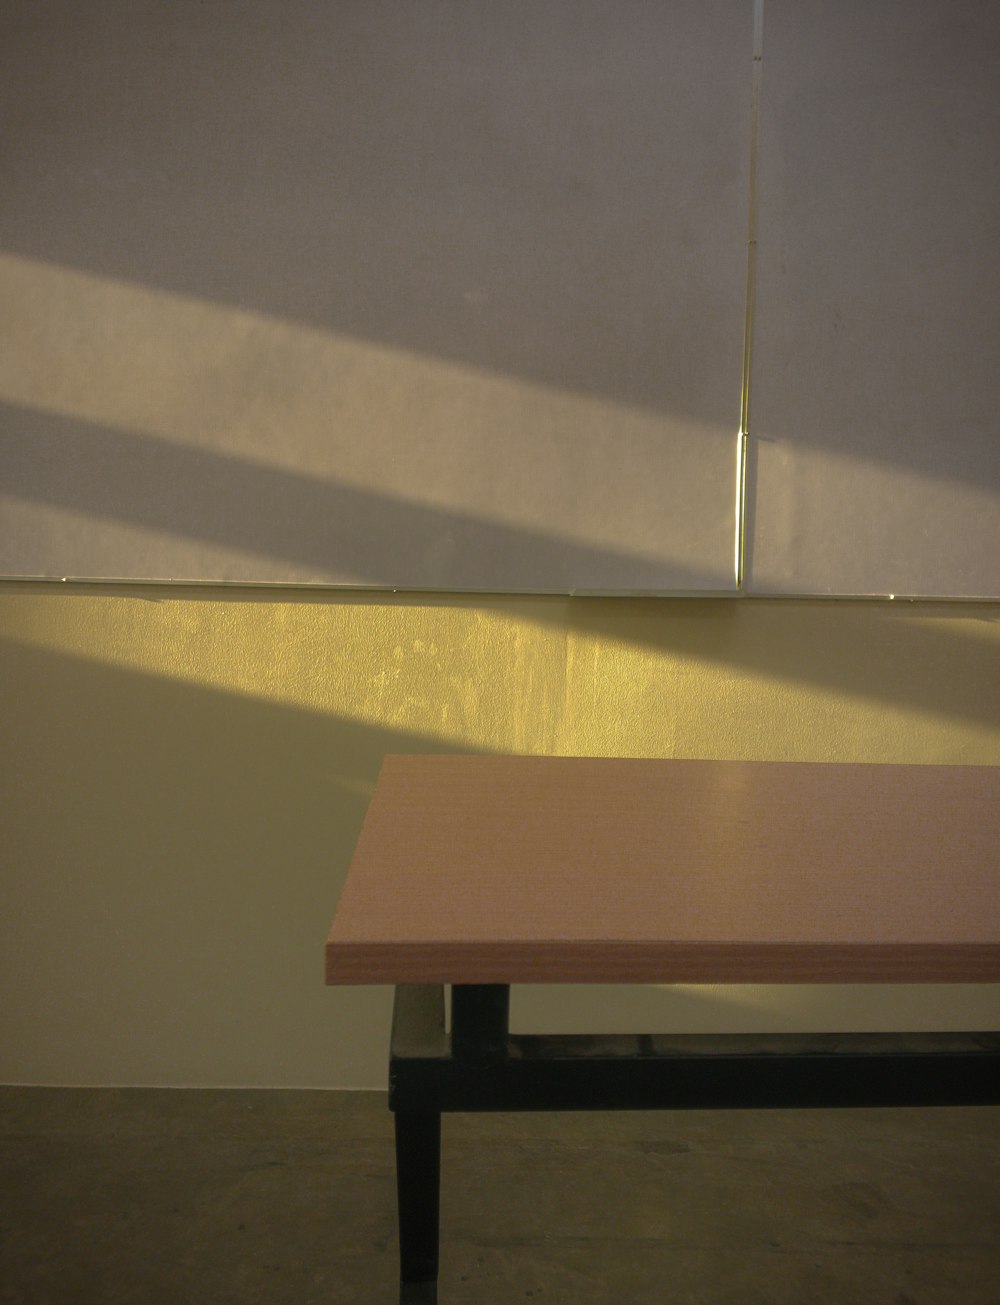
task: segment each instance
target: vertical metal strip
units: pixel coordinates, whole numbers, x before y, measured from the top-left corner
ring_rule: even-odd
[[[753,0],[753,27],[748,204],[747,260],[741,392],[740,425],[737,450],[737,489],[735,558],[736,588],[742,593],[745,589],[747,491],[747,463],[750,416],[752,354],[756,288],[758,219],[758,166],[760,103],[762,72],[764,0]]]

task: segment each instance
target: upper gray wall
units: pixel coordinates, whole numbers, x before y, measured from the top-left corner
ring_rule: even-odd
[[[0,8],[0,566],[4,574],[570,591],[733,591],[750,166],[753,1],[427,0],[248,0],[236,6],[217,0],[10,0]],[[745,575],[750,592],[1000,596],[1000,440],[993,377],[1000,352],[1000,98],[1000,6],[967,0],[766,0],[758,168],[758,269],[751,373]]]
[[[2,320],[0,472],[5,484],[1,570],[16,574],[291,581],[524,590],[733,588],[748,139],[750,10],[743,0],[608,4],[603,0],[339,0],[250,0],[239,5],[189,0],[12,0],[2,8]]]
[[[996,398],[1000,337],[1000,5],[973,1],[766,0],[759,186],[759,258],[752,385],[749,562],[752,589],[762,592],[1000,596],[1000,416]]]

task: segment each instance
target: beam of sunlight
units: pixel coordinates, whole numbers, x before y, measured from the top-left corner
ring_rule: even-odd
[[[995,670],[1000,652],[1000,623],[968,609],[919,613],[901,605],[763,602],[598,600],[378,596],[285,600],[246,591],[240,599],[149,586],[140,594],[108,589],[98,597],[85,588],[9,586],[0,605],[3,632],[12,642],[441,741],[468,750],[581,755],[996,764],[1000,751],[1000,705]]]
[[[694,1003],[692,1032],[841,1032],[846,1026],[855,1031],[934,1031],[953,1027],[994,1028],[1000,984],[870,984],[700,985],[650,985],[661,992],[665,1001],[681,999],[681,1012],[685,1002]]]
[[[189,603],[171,598],[150,602],[109,598],[68,611],[63,605],[7,602],[4,638],[12,645],[35,649],[397,733],[467,751],[542,753],[559,749],[565,636],[555,629],[539,634],[516,608],[446,607],[420,612],[418,622],[401,620],[395,608],[286,604],[238,605],[219,603],[193,611]]]
[[[10,254],[0,256],[0,399],[21,408],[87,423],[101,430],[138,434],[247,465],[338,486],[539,534],[682,577],[671,588],[732,590],[733,447],[737,432],[705,422],[555,388],[226,306]],[[71,538],[86,526],[87,512],[57,502],[46,508]],[[132,520],[128,529],[168,539],[166,523]],[[238,539],[235,551],[260,557],[249,542]],[[361,574],[345,582],[362,584],[375,578]]]
[[[0,402],[0,473],[6,493],[1,509],[6,561],[73,564],[73,575],[121,579],[124,564],[132,577],[154,575],[168,562],[172,579],[194,575],[204,583],[236,581],[362,584],[412,588],[432,570],[436,588],[503,589],[504,584],[488,584],[492,564],[502,568],[493,579],[566,581],[578,576],[625,578],[635,584],[647,562],[622,551],[562,539],[546,530],[499,524],[466,511],[426,506],[406,499],[167,440],[158,436],[127,433]],[[705,577],[671,565],[672,580],[697,584]],[[36,553],[41,538],[47,551]]]

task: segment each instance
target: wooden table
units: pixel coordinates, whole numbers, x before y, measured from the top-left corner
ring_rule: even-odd
[[[389,1098],[396,1115],[403,1301],[436,1301],[440,1115],[445,1110],[499,1109],[999,1103],[1000,1039],[994,1033],[683,1037],[517,1037],[508,1031],[509,984],[523,982],[783,983],[1000,982],[1000,767],[931,766],[486,756],[389,756],[383,766],[326,946],[327,982],[397,985]],[[452,985],[452,1032],[445,1034],[444,985]]]

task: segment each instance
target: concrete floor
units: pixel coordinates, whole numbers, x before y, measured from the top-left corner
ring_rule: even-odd
[[[1000,1110],[994,1109],[451,1116],[444,1121],[441,1305],[506,1305],[521,1301],[592,1305],[1000,1305]],[[3,1089],[0,1164],[0,1301],[20,1305],[231,1305],[396,1305],[395,1227],[391,1123],[382,1094],[267,1091]]]

